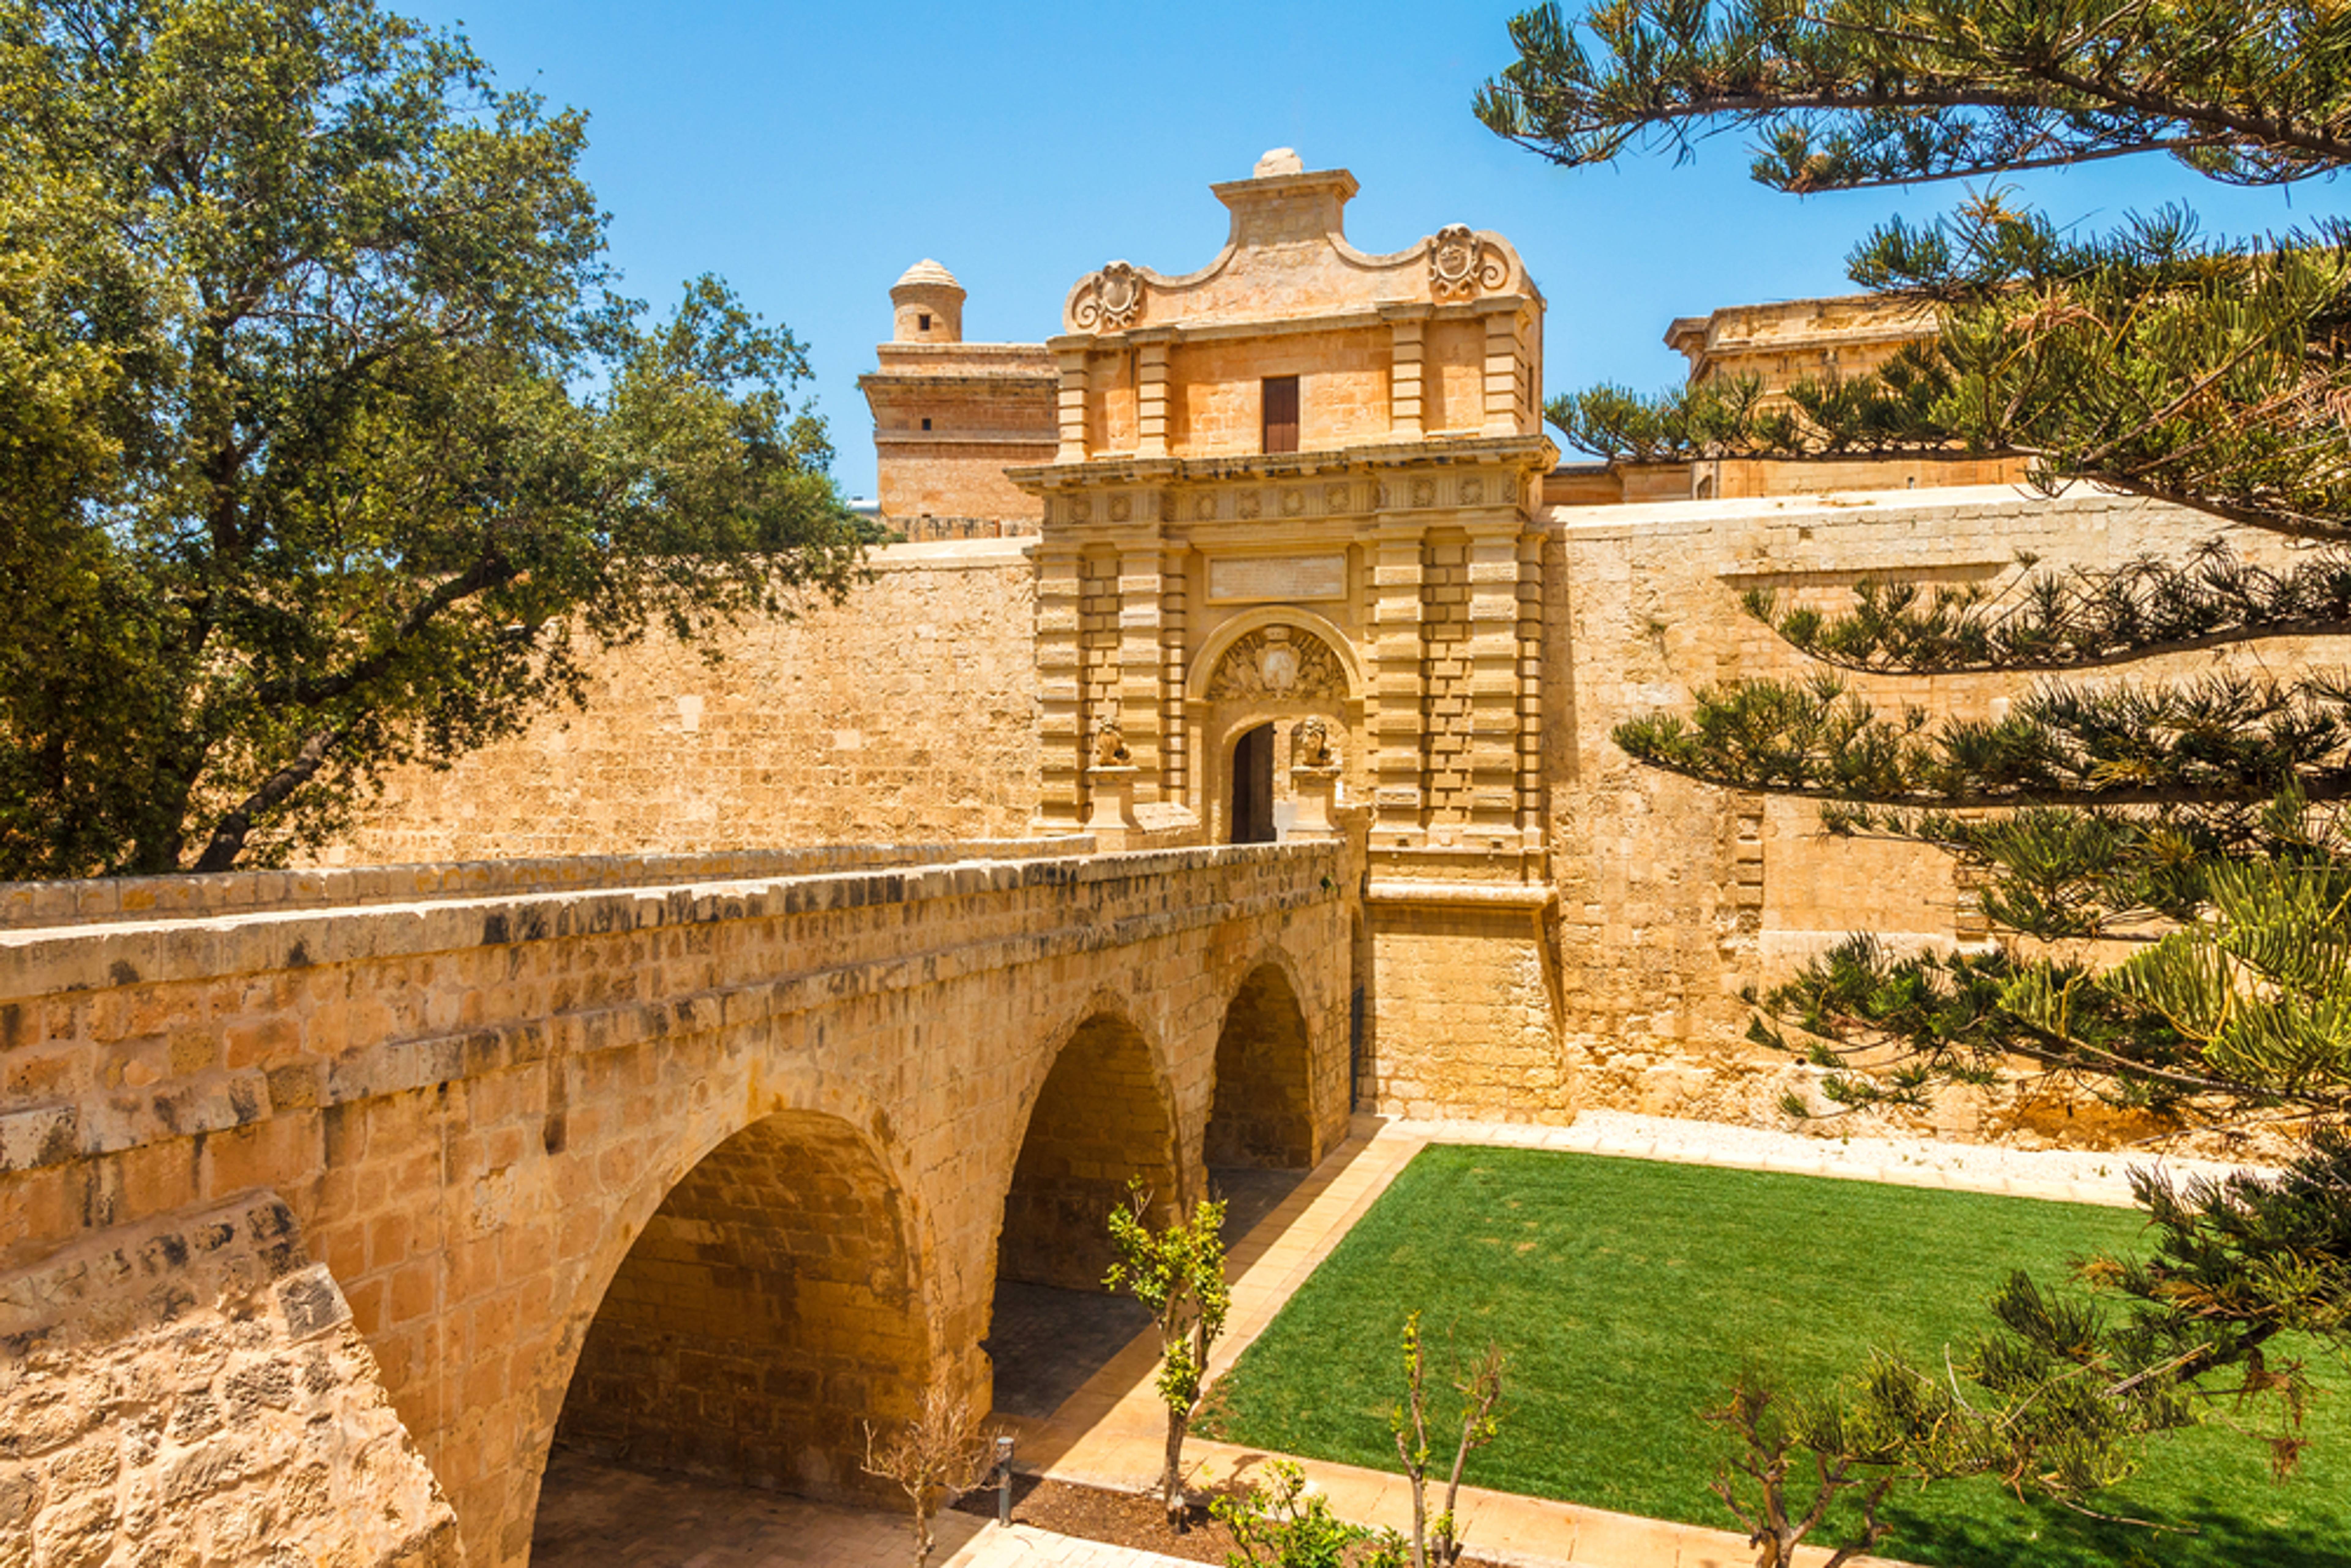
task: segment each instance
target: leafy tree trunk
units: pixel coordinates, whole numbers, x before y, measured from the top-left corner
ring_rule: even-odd
[[[1160,1487],[1166,1513],[1171,1524],[1180,1523],[1185,1512],[1185,1498],[1182,1480],[1181,1456],[1188,1430],[1189,1413],[1171,1407],[1167,1410],[1164,1458]]]

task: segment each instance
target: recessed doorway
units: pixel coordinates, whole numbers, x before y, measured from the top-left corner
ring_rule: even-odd
[[[1275,726],[1266,723],[1244,732],[1235,742],[1232,754],[1230,841],[1234,843],[1272,842],[1276,840],[1274,768]]]

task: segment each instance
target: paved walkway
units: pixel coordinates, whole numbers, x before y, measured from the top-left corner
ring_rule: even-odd
[[[2149,1157],[2063,1151],[2034,1153],[1919,1140],[1833,1138],[1596,1111],[1566,1128],[1356,1119],[1352,1137],[1276,1205],[1229,1252],[1234,1300],[1226,1335],[1211,1356],[1210,1377],[1221,1375],[1416,1153],[1434,1141],[1532,1147],[2128,1206],[2127,1169]],[[819,1562],[852,1568],[894,1568],[912,1558],[903,1518],[562,1459],[549,1467],[534,1544],[534,1568],[771,1568]],[[1754,1553],[1743,1536],[1520,1496],[1465,1488],[1465,1534],[1474,1554],[1534,1568],[1749,1568]],[[1165,1417],[1152,1387],[1156,1345],[1147,1332],[1116,1353],[1047,1419],[1015,1420],[1020,1469],[1074,1481],[1140,1490],[1156,1480]],[[1169,1558],[952,1514],[939,1521],[937,1568],[1193,1568]],[[1409,1492],[1397,1476],[1311,1459],[1303,1468],[1343,1518],[1409,1529]],[[1196,1485],[1253,1472],[1269,1455],[1197,1439],[1186,1447]],[[2231,1168],[2192,1161],[2163,1162],[2179,1175]]]
[[[906,1568],[913,1556],[911,1531],[904,1515],[828,1505],[768,1492],[632,1471],[559,1456],[548,1469],[533,1539],[532,1568],[784,1568],[799,1563],[841,1568]],[[1196,1564],[1019,1526],[1008,1528],[952,1511],[935,1521],[932,1568],[1199,1568]]]

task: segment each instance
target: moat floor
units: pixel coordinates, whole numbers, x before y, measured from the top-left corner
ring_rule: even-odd
[[[795,1498],[604,1466],[558,1451],[544,1479],[531,1558],[533,1568],[777,1568],[798,1564],[827,1564],[845,1568],[903,1568],[912,1556],[908,1526],[901,1515],[831,1506]],[[949,1511],[936,1521],[933,1568],[1195,1568],[1168,1558],[1017,1526],[1006,1530],[967,1515]]]
[[[1235,1304],[1226,1340],[1211,1354],[1212,1374],[1224,1372],[1420,1148],[1434,1141],[1561,1149],[2128,1206],[2126,1157],[2085,1152],[2035,1154],[1918,1140],[1815,1138],[1598,1111],[1568,1129],[1400,1123],[1359,1116],[1354,1137],[1302,1182],[1289,1173],[1216,1173],[1228,1198]],[[534,1568],[741,1568],[808,1563],[894,1568],[911,1557],[904,1522],[895,1514],[845,1510],[771,1494],[616,1469],[558,1455],[546,1478],[532,1558]],[[1657,1563],[1731,1566],[1752,1559],[1743,1540],[1717,1530],[1617,1514],[1552,1500],[1464,1489],[1471,1544],[1524,1563],[1582,1568],[1655,1568]],[[1086,1484],[1138,1489],[1156,1472],[1162,1417],[1151,1387],[1156,1349],[1139,1334],[1087,1375],[1049,1417],[1009,1415],[1020,1434],[1021,1468]],[[962,1514],[942,1519],[934,1568],[1177,1568],[1174,1560],[1016,1526],[1008,1531]],[[1344,1518],[1400,1524],[1405,1500],[1395,1476],[1311,1459],[1302,1467]],[[1266,1460],[1262,1452],[1197,1439],[1186,1451],[1195,1486],[1247,1475]],[[998,1390],[1028,1404],[1050,1401],[1051,1385],[1007,1385],[1000,1350]],[[1026,1327],[1000,1319],[998,1332],[1042,1333],[1057,1303],[1045,1301]],[[1059,1310],[1094,1312],[1117,1299],[1083,1292],[1046,1292],[1078,1299]],[[2193,1161],[2167,1161],[2176,1173],[2215,1168]]]
[[[1008,1281],[998,1285],[987,1347],[995,1363],[995,1406],[1001,1414],[1029,1420],[1046,1419],[1152,1324],[1148,1311],[1129,1296]],[[1235,1246],[1306,1178],[1301,1171],[1217,1168],[1210,1172],[1215,1193],[1228,1203],[1224,1236],[1228,1249]]]

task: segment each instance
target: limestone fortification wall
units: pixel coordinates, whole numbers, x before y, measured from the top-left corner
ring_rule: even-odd
[[[840,606],[819,606],[795,621],[750,624],[715,642],[719,662],[658,634],[601,663],[584,710],[562,709],[539,717],[523,736],[467,757],[444,771],[414,767],[396,773],[346,847],[323,858],[345,865],[747,849],[827,843],[997,839],[1020,836],[1035,815],[1038,767],[1031,641],[1032,570],[1018,539],[977,539],[889,547],[870,556],[874,576]]]
[[[1821,670],[1740,610],[1745,590],[1771,588],[1782,601],[1840,609],[1862,578],[1999,585],[2016,580],[2029,554],[2047,568],[2114,566],[2152,552],[2178,560],[2188,547],[2222,531],[2212,519],[2141,500],[2080,489],[2053,501],[2002,486],[1552,511],[1547,584],[1552,647],[1548,743],[1561,1035],[1581,1103],[1740,1120],[1767,1117],[1781,1091],[1804,1075],[1744,1044],[1743,985],[1777,977],[1847,933],[1867,929],[1914,942],[1948,943],[1982,935],[1950,859],[1911,844],[1823,838],[1809,803],[1728,793],[1634,764],[1608,738],[1614,724],[1646,710],[1687,710],[1698,687],[1735,677],[1798,676]],[[1941,716],[1994,716],[2036,676],[1849,677],[1850,688],[1889,716],[1912,704]],[[2276,643],[2215,650],[2075,677],[2076,683],[2136,681],[2261,664],[2273,672],[2351,661],[2342,643]],[[1954,1101],[1937,1114],[1942,1133],[2030,1132],[2037,1110]],[[2280,541],[2240,531],[2231,541],[2250,559],[2283,559]]]
[[[1742,988],[1777,977],[1846,933],[1867,929],[1915,943],[1949,943],[1982,936],[1951,861],[1914,845],[1823,838],[1810,804],[1728,793],[1633,764],[1608,737],[1614,724],[1646,710],[1687,710],[1698,688],[1725,679],[1817,671],[1739,608],[1750,587],[1834,611],[1864,577],[2001,585],[2018,579],[2025,555],[2052,567],[2114,565],[2152,551],[2172,556],[2217,532],[2211,521],[2133,498],[2080,491],[2052,501],[2004,485],[1595,507],[1553,507],[1543,515],[1543,743],[1553,904],[1367,909],[1362,1092],[1369,1104],[1400,1113],[1562,1121],[1583,1105],[1755,1120],[1805,1074],[1746,1045]],[[1017,837],[1034,821],[1038,796],[1032,566],[1016,540],[985,540],[877,551],[877,579],[843,607],[736,638],[720,665],[659,645],[617,657],[584,712],[550,715],[527,737],[438,774],[406,774],[343,858],[358,862],[484,856],[709,851],[830,841]],[[1880,711],[1990,716],[2031,676],[1851,677]],[[2100,674],[2108,682],[2213,669],[2252,659],[2346,663],[2343,648],[2267,643]],[[2011,1130],[2030,1113],[1952,1103],[1934,1121],[1948,1136]],[[2238,538],[2248,555],[2283,554],[2274,540]]]

